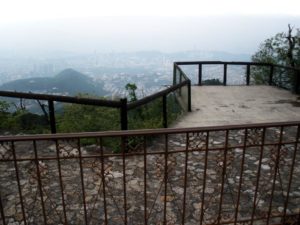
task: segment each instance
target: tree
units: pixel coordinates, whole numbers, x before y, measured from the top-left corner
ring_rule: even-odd
[[[0,113],[7,113],[10,105],[8,105],[10,104],[5,101],[0,101]]]
[[[48,132],[48,124],[45,120],[43,116],[31,113],[27,110],[26,109],[24,104],[23,103],[21,107],[19,107],[15,104],[9,104],[8,102],[4,101],[0,101],[0,132],[18,133],[22,132],[29,133],[41,133]],[[16,107],[16,111],[12,112],[10,112],[11,105],[15,106]]]
[[[288,31],[286,32],[277,33],[275,36],[268,39],[263,42],[260,46],[258,50],[252,57],[252,62],[259,62],[275,64],[299,68],[300,66],[300,29],[295,29],[288,24]],[[278,69],[274,71],[273,80],[273,84],[288,89],[293,89],[295,81],[295,76],[294,71],[290,70],[282,70]],[[268,82],[270,71],[270,67],[254,67],[251,70],[251,77],[255,84],[265,84]]]
[[[135,83],[127,83],[125,87],[126,89],[129,93],[129,101],[132,102],[137,100],[136,92],[135,92],[137,89],[137,87]]]
[[[120,117],[119,110],[113,108],[88,105],[76,104],[64,104],[63,109],[61,114],[57,115],[57,128],[58,132],[64,133],[75,132],[93,132],[113,130],[120,130]],[[119,138],[103,138],[103,145],[111,149],[115,152],[119,151],[121,146]],[[87,145],[96,143],[95,140],[89,139],[82,139],[82,144]],[[94,96],[78,94],[79,97],[91,98],[97,98]]]
[[[4,130],[3,129],[5,126],[7,122],[9,114],[8,111],[9,107],[9,103],[8,103],[5,101],[0,101],[0,130]]]
[[[260,62],[271,63],[289,66],[296,67],[300,67],[300,29],[295,29],[288,24],[288,32],[286,33],[282,32],[277,34],[273,37],[266,40],[260,45],[259,49],[252,57],[252,61],[256,62]]]
[[[102,107],[89,105],[73,104],[65,104],[63,107],[63,113],[57,116],[58,128],[58,132],[90,132],[112,130],[120,130],[119,115],[119,110],[113,108],[107,107]],[[86,94],[79,94],[78,97],[91,98],[96,98],[95,96],[91,96]]]

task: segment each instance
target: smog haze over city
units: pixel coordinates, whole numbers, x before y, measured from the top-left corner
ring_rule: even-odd
[[[262,42],[280,32],[286,32],[289,23],[296,28],[300,28],[300,2],[295,0],[279,1],[264,0],[242,1],[233,0],[221,1],[198,1],[194,0],[182,1],[139,1],[135,0],[125,1],[97,1],[93,0],[81,1],[41,1],[35,0],[21,1],[13,0],[1,3],[0,14],[0,84],[23,78],[54,76],[65,69],[71,68],[91,77],[98,82],[102,82],[107,93],[124,94],[122,88],[128,82],[136,82],[146,93],[148,88],[150,92],[171,81],[172,61],[197,60],[251,60],[251,55],[255,53]]]

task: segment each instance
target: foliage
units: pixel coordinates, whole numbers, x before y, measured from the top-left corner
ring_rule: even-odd
[[[129,93],[129,101],[132,102],[137,100],[136,92],[134,92],[138,89],[137,88],[136,84],[132,83],[127,83],[125,87],[125,88]]]
[[[0,101],[0,131],[2,132],[19,133],[25,132],[23,133],[44,133],[48,132],[47,127],[48,129],[48,124],[44,116],[39,115],[31,113],[25,109],[18,109],[14,112],[13,113],[9,112],[10,104],[4,101]]]
[[[284,32],[278,33],[275,36],[265,40],[260,46],[258,50],[252,57],[252,61],[257,62],[261,62],[277,64],[289,66],[293,66],[292,64],[294,63],[296,67],[300,67],[300,30],[297,28],[295,34],[291,33],[291,38],[294,42],[293,46],[290,45],[289,40],[289,34],[292,30],[285,33]],[[294,61],[295,62],[291,62],[291,56]]]
[[[201,84],[206,85],[223,85],[223,83],[218,79],[208,79],[201,82],[203,83]]]
[[[61,133],[80,132],[94,132],[112,130],[120,130],[120,125],[119,110],[117,109],[87,105],[73,104],[65,104],[63,107],[63,112],[57,116],[57,131]],[[116,151],[120,148],[119,142],[114,139],[110,139],[106,138],[103,144],[109,147]],[[91,139],[86,139],[88,140],[83,140],[82,144],[95,144]],[[93,97],[88,95],[79,95],[79,97]]]
[[[162,121],[162,101],[160,98],[149,103],[129,111],[128,114],[128,119],[129,129],[141,129],[145,128],[149,129],[156,128],[161,128],[163,124]]]
[[[149,129],[162,128],[163,126],[163,103],[162,98],[159,98],[139,107],[128,112],[128,117],[129,129]],[[175,121],[177,117],[182,113],[181,108],[177,101],[176,97],[172,94],[167,95],[167,116],[168,124],[170,124]]]
[[[278,33],[275,36],[265,40],[259,47],[258,51],[252,56],[252,61],[257,62],[276,64],[295,67],[300,67],[300,30],[291,28],[289,24],[287,33],[284,32]],[[273,83],[279,86],[282,86],[286,88],[291,88],[293,83],[294,74],[289,71],[280,71],[274,71],[275,75],[273,78]],[[266,84],[270,73],[270,68],[266,67],[254,67],[251,71],[251,77],[255,84]]]
[[[6,125],[9,115],[8,110],[9,109],[9,105],[8,103],[4,101],[0,101],[0,130],[3,130]]]
[[[94,132],[120,129],[120,110],[112,108],[77,104],[64,104],[61,112],[56,114],[56,123],[57,131],[61,133],[78,132]],[[0,132],[21,133],[49,133],[49,123],[45,115],[39,115],[31,113],[25,107],[17,108],[15,112],[9,112],[10,105],[6,102],[0,101]],[[158,128],[163,127],[163,113],[162,98],[159,98],[135,109],[128,111],[128,117],[129,129]],[[174,94],[169,94],[167,97],[168,124],[172,123],[181,113],[181,109]],[[103,145],[115,152],[120,151],[121,145],[121,138],[103,138]],[[136,97],[135,91],[137,88],[135,84],[128,84],[127,89],[130,93],[130,101],[134,101]],[[129,146],[134,147],[140,143],[140,139],[129,139],[125,141]],[[82,142],[84,144],[94,144],[96,140],[87,139]],[[79,97],[95,97],[87,95],[79,95]]]
[[[4,113],[8,112],[9,107],[9,103],[8,103],[5,101],[0,101],[0,113]]]
[[[119,115],[118,110],[110,108],[93,106],[88,105],[70,104],[66,104],[63,109],[63,113],[57,116],[57,120],[58,124],[57,124],[59,132],[90,132],[110,130],[118,130],[120,126],[119,123]]]
[[[11,126],[11,131],[12,129],[14,133],[16,133],[20,131],[28,133],[47,133],[48,131],[48,123],[43,115],[39,115],[31,113],[26,110],[20,110],[12,114],[12,117],[10,121],[9,119]]]

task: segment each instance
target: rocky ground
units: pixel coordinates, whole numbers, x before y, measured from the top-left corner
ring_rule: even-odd
[[[271,196],[273,192],[271,216],[282,215],[287,196],[296,140],[296,126],[284,130],[282,140],[285,144],[280,148],[275,144],[281,138],[279,129],[267,129],[264,141],[262,137],[263,131],[259,129],[248,130],[246,142],[244,130],[231,131],[227,134],[223,131],[205,133],[180,134],[147,138],[147,143],[133,146],[123,161],[122,154],[112,154],[110,149],[104,148],[104,158],[101,157],[100,150],[95,144],[85,145],[79,150],[77,141],[59,140],[57,145],[52,141],[40,141],[36,142],[38,156],[39,160],[35,160],[34,142],[19,142],[14,145],[18,162],[8,161],[14,158],[11,143],[0,143],[0,191],[6,224],[13,225],[25,224],[23,216],[25,215],[27,224],[43,224],[46,218],[48,224],[86,224],[105,224],[105,204],[108,224],[123,224],[126,216],[128,224],[144,224],[146,214],[147,224],[162,224],[166,215],[167,224],[182,224],[183,212],[186,224],[200,224],[200,219],[203,218],[203,224],[213,224],[219,221],[225,223],[235,218],[242,219],[251,218],[254,202],[256,198],[254,218],[266,217],[269,211]],[[286,214],[300,214],[300,147],[298,144]],[[24,210],[23,215],[17,180],[18,175]],[[124,188],[126,188],[126,202],[127,216],[124,210]],[[270,223],[280,223],[280,219],[271,219]],[[267,220],[258,220],[253,224],[263,224]],[[168,154],[160,153],[166,151],[166,142],[168,146]],[[223,195],[221,209],[219,202]],[[148,155],[144,156],[144,146]],[[257,176],[260,164],[260,177]],[[124,167],[126,182],[124,186]],[[277,155],[279,156],[278,165],[276,161]],[[226,143],[229,147],[224,151]],[[39,169],[40,176],[36,175]],[[60,160],[56,159],[59,154]],[[265,146],[261,147],[263,141]],[[276,178],[273,186],[275,174]]]

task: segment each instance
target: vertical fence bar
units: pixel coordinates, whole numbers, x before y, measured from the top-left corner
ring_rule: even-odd
[[[250,64],[247,64],[246,73],[246,83],[248,87],[250,84]]]
[[[4,210],[2,202],[1,191],[0,194],[0,210],[2,219],[3,225],[6,225],[5,217]]]
[[[202,84],[202,63],[199,63],[198,66],[198,85],[201,86]]]
[[[191,80],[188,80],[188,85],[187,83],[188,87],[187,85],[188,91],[188,112],[191,112],[192,111],[191,102]]]
[[[217,217],[218,223],[219,225],[221,220],[221,219],[223,199],[224,191],[224,186],[226,173],[227,161],[228,142],[229,130],[226,130],[226,136],[225,143],[224,156],[223,165],[222,176],[221,193],[219,206],[218,219]]]
[[[51,133],[54,134],[57,132],[56,129],[56,124],[55,115],[54,104],[53,100],[48,100],[49,115],[50,121]]]
[[[20,179],[19,175],[19,171],[16,158],[15,146],[13,141],[12,140],[11,144],[13,155],[14,164],[16,175],[18,187],[19,197],[20,197],[20,201],[22,212],[23,220],[25,225],[27,224],[25,212],[24,206],[23,197],[21,189]]]
[[[177,70],[176,67],[177,66],[176,63],[173,63],[173,85],[174,85],[178,84],[176,82],[176,74],[177,76],[176,71]]]
[[[187,175],[188,167],[188,154],[189,138],[189,134],[187,131],[186,136],[186,141],[185,156],[184,175],[184,185],[183,202],[183,208],[182,219],[182,223],[180,224],[184,225],[185,224],[185,220],[186,204],[186,197],[187,183],[187,179],[188,173]]]
[[[59,147],[58,140],[55,140],[56,152],[58,168],[59,177],[61,193],[63,209],[64,218],[65,222],[65,224],[68,224],[67,220],[66,211],[65,198],[63,184],[61,168],[61,165],[59,151]]]
[[[224,63],[224,67],[223,72],[224,72],[223,77],[223,85],[226,86],[227,84],[227,63]]]
[[[300,90],[300,70],[296,69],[294,75],[295,73],[295,81],[294,92],[297,94],[299,94],[300,92],[299,88]]]
[[[263,128],[262,141],[261,145],[260,152],[258,168],[256,184],[255,189],[254,199],[253,203],[251,219],[251,224],[249,225],[253,225],[255,212],[256,210],[256,201],[258,193],[259,182],[260,180],[261,171],[262,157],[263,159],[264,146],[265,138],[266,128]],[[246,138],[248,138],[247,136]]]
[[[33,144],[35,157],[35,161],[37,172],[38,186],[40,194],[42,208],[44,223],[46,225],[47,223],[46,213],[45,209],[43,193],[42,188],[42,183],[40,173],[40,171],[38,157],[36,142],[34,139]]]
[[[100,141],[98,138],[98,145],[100,145],[101,162],[101,177],[103,188],[103,197],[104,211],[105,225],[109,224],[108,223],[107,211],[106,194],[105,185],[106,187],[105,180],[105,174],[104,161],[103,144],[102,138],[100,138]]]
[[[236,225],[237,224],[239,207],[240,203],[240,196],[241,190],[243,179],[243,175],[245,160],[245,156],[247,140],[247,136],[248,134],[247,129],[245,129],[244,140],[243,149],[241,165],[240,177],[238,191],[237,201],[235,213],[234,225]]]
[[[274,176],[272,186],[271,196],[270,201],[268,213],[267,218],[267,222],[266,224],[268,225],[269,223],[270,218],[271,214],[273,200],[275,187],[276,180],[278,167],[280,157],[280,153],[282,142],[283,130],[283,126],[281,126],[280,130],[280,134],[278,146],[276,156],[275,166],[274,171]]]
[[[282,224],[285,224],[286,215],[288,203],[289,201],[289,197],[291,186],[294,170],[295,161],[297,152],[299,136],[300,134],[300,126],[298,126],[297,131],[296,138],[296,142],[294,146],[294,151],[293,158],[292,162],[291,169],[289,176],[289,181],[288,185],[287,194],[284,206],[284,211]]]
[[[81,187],[82,191],[82,195],[84,210],[84,215],[85,225],[88,225],[87,211],[86,204],[85,188],[84,181],[83,168],[81,147],[80,138],[77,139],[77,144],[79,155],[79,161],[80,171]]]
[[[164,153],[165,157],[165,162],[164,169],[165,167],[164,176],[164,220],[163,224],[166,225],[167,225],[166,213],[167,197],[167,189],[168,173],[168,134],[165,134],[165,149]]]
[[[122,138],[122,162],[123,178],[123,188],[124,204],[124,213],[125,217],[124,220],[124,224],[127,225],[128,221],[127,214],[127,199],[126,182],[126,172],[125,161],[126,145],[127,140],[128,136],[127,138],[123,137]]]
[[[200,223],[200,225],[204,224],[203,223],[204,213],[204,203],[205,195],[206,181],[206,177],[208,162],[208,151],[209,145],[208,147],[209,143],[209,132],[206,133],[206,137],[205,146],[206,146],[205,151],[205,162],[203,176],[203,187],[201,199],[202,204],[201,205]]]
[[[163,127],[166,128],[168,127],[167,114],[167,99],[166,95],[163,95]]]
[[[142,137],[144,138],[143,149],[144,165],[144,224],[146,225],[148,224],[148,220],[147,205],[147,154],[146,156],[147,152],[146,147],[147,146],[146,141],[146,136]]]
[[[179,74],[179,83],[183,82],[182,81],[182,73],[180,69]],[[180,87],[179,90],[179,96],[183,95],[182,94],[182,87]]]
[[[124,99],[120,99],[121,106],[120,111],[121,128],[121,130],[127,130],[128,128],[128,122],[127,107],[127,98],[122,98]]]
[[[273,78],[274,70],[274,66],[272,63],[270,66],[269,81],[269,83],[270,87],[273,83]]]
[[[182,81],[182,79],[183,75],[181,69],[179,72],[180,76],[179,77],[179,83],[183,82]]]

